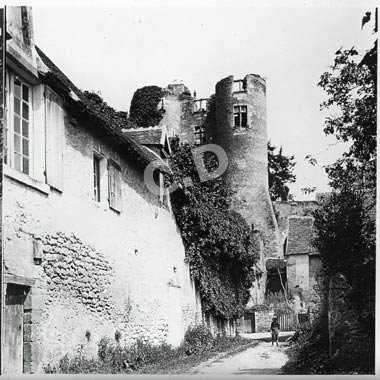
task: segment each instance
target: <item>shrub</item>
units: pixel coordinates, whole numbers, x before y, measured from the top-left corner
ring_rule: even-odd
[[[183,344],[179,347],[175,348],[165,343],[158,345],[154,345],[139,339],[133,345],[121,347],[118,341],[105,337],[98,342],[98,358],[85,358],[80,354],[73,357],[66,355],[60,360],[58,368],[52,368],[49,364],[43,368],[46,373],[62,373],[66,374],[89,373],[101,373],[120,374],[134,372],[140,372],[158,370],[164,370],[169,371],[186,358],[195,363],[203,358],[205,354],[237,348],[247,341],[243,338],[239,337],[229,338],[223,335],[213,338],[209,329],[203,326],[197,326],[186,330]]]
[[[329,355],[329,345],[327,321],[327,310],[324,308],[316,319],[312,323],[308,322],[303,323],[299,326],[290,342],[290,346],[287,351],[290,360],[282,367],[282,371],[286,374],[330,374],[334,372],[332,364]]]
[[[193,328],[189,328],[186,332],[184,337],[184,341],[185,351],[188,355],[196,353],[200,353],[210,351],[214,348],[214,339],[209,329],[202,325],[199,325]]]

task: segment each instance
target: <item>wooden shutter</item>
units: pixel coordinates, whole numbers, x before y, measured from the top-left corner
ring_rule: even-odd
[[[108,167],[109,189],[109,206],[116,211],[121,212],[121,169],[119,165],[112,160],[108,160]]]
[[[63,155],[64,133],[64,117],[62,105],[62,101],[58,95],[49,88],[45,86],[45,122],[46,144],[46,182],[51,186],[60,191],[63,191]]]

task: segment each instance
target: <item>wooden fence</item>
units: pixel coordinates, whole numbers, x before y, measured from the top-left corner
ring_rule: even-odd
[[[296,329],[297,323],[298,322],[297,315],[293,313],[284,313],[279,315],[278,316],[278,321],[280,325],[280,331],[293,331]]]

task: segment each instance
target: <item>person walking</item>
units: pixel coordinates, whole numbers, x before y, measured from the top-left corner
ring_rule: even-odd
[[[271,326],[270,326],[272,338],[272,346],[273,346],[275,342],[278,347],[278,338],[280,326],[279,324],[276,316],[274,316],[272,320]]]

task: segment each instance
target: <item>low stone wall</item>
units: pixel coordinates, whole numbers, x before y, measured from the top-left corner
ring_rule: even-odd
[[[275,311],[272,310],[268,311],[263,311],[255,312],[255,332],[268,332],[269,329],[270,331],[270,327],[274,313],[274,312]]]

